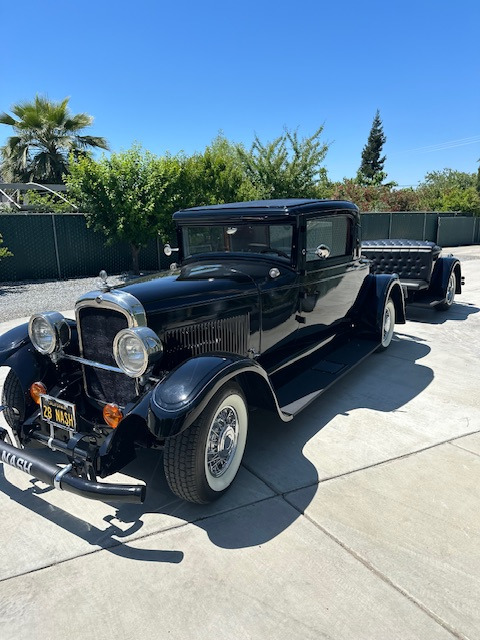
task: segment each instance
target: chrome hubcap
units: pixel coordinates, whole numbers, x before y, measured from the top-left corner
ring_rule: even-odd
[[[215,417],[210,428],[207,445],[207,463],[210,473],[215,477],[219,477],[225,473],[234,458],[238,439],[238,417],[234,407],[228,406],[222,409]]]

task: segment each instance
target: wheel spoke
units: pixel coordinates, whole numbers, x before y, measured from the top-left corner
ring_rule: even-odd
[[[227,469],[234,457],[236,449],[238,436],[238,417],[233,407],[228,406],[221,409],[219,413],[213,419],[208,436],[207,447],[207,463],[209,471],[214,477],[220,477]]]

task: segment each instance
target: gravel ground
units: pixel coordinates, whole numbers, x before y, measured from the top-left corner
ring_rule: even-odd
[[[57,310],[73,309],[77,298],[84,293],[99,288],[100,280],[98,276],[94,277],[55,281],[30,281],[0,284],[0,322],[25,317],[37,312]],[[125,276],[108,276],[108,284],[117,284],[125,281]]]

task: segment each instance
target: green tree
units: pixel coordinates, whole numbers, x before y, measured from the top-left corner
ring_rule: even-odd
[[[187,207],[250,200],[259,197],[259,193],[246,175],[237,151],[237,146],[229,142],[221,133],[202,153],[198,153],[183,159],[182,168],[182,184],[178,186],[180,190],[179,199],[182,207]]]
[[[324,127],[322,124],[312,136],[299,139],[297,131],[292,131],[285,129],[284,133],[271,142],[262,143],[256,134],[250,149],[246,150],[242,145],[237,145],[237,150],[247,177],[255,189],[259,197],[269,199],[289,197],[318,197],[318,187],[326,178],[326,172],[322,165],[330,145],[321,139]]]
[[[28,192],[28,204],[30,209],[36,212],[70,213],[78,210],[77,209],[76,205],[67,198],[67,201],[64,200],[49,193],[34,191],[33,190]],[[25,197],[24,199],[24,205],[25,203]]]
[[[455,211],[467,213],[472,213],[475,215],[480,215],[480,196],[475,187],[469,187],[465,189],[462,189],[458,188],[451,189],[443,194],[439,211]]]
[[[0,256],[0,260],[7,257],[11,257],[13,255],[8,249],[8,248],[0,246]],[[3,244],[3,238],[1,234],[0,235],[0,245],[2,244]]]
[[[477,177],[476,173],[461,172],[447,168],[440,171],[434,171],[426,174],[424,180],[417,189],[420,207],[424,210],[437,211],[451,211],[470,212],[480,215],[480,195],[477,189]]]
[[[105,138],[86,135],[82,135],[83,130],[92,124],[94,118],[86,113],[72,114],[68,107],[69,97],[57,103],[45,97],[37,95],[32,102],[24,102],[13,105],[11,109],[14,116],[4,112],[0,114],[0,124],[11,126],[15,134],[8,138],[6,144],[0,148],[1,158],[0,173],[5,180],[15,182],[62,183],[63,175],[68,173],[70,153],[75,157],[87,154],[89,149],[98,148],[109,149]]]
[[[349,200],[354,202],[364,212],[414,211],[418,210],[418,204],[419,200],[416,192],[412,189],[395,189],[388,185],[360,185],[357,180],[349,179],[345,179],[344,181],[335,185],[331,193],[331,198],[339,200]]]
[[[85,212],[88,225],[105,234],[108,243],[119,241],[127,241],[130,245],[132,253],[132,268],[135,273],[139,273],[139,250],[158,234],[166,241],[172,230],[172,213],[179,208],[181,191],[178,185],[182,175],[182,164],[180,158],[173,156],[158,157],[136,145],[124,152],[114,153],[109,158],[103,157],[98,162],[84,156],[71,163],[70,174],[67,178],[68,191],[76,200],[81,210]]]
[[[386,141],[386,135],[385,137],[379,110],[377,109],[371,128],[367,142],[362,152],[361,160],[361,164],[357,174],[357,180],[359,184],[370,185],[381,185],[388,175],[384,172],[384,164],[387,156],[381,156],[383,147]]]

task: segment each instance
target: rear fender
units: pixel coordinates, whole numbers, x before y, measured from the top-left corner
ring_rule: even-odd
[[[235,378],[245,389],[247,399],[252,398],[252,380],[255,379],[257,388],[263,388],[267,404],[276,408],[280,417],[285,420],[290,419],[281,412],[266,372],[256,361],[232,354],[213,354],[192,358],[181,364],[164,378],[153,390],[149,407],[155,417],[155,421],[147,420],[147,424],[157,438],[162,438],[174,436],[190,426],[200,415],[216,392],[227,382]]]
[[[377,311],[377,327],[381,328],[383,325],[383,311],[385,303],[390,296],[395,306],[395,324],[406,324],[406,314],[404,293],[399,280],[397,279],[396,281],[392,282],[386,291],[386,295],[383,296],[383,306],[379,307]]]
[[[437,297],[444,298],[451,272],[454,271],[456,278],[456,289],[455,293],[460,294],[461,292],[461,268],[460,261],[453,256],[445,256],[437,259],[433,272],[429,289],[430,292]]]
[[[381,330],[383,323],[383,314],[386,302],[390,296],[395,306],[395,324],[405,324],[406,320],[404,296],[398,276],[395,274],[369,274],[365,280],[363,285],[363,289],[359,297],[360,304],[356,310],[356,314],[361,324],[373,330],[377,333]]]

